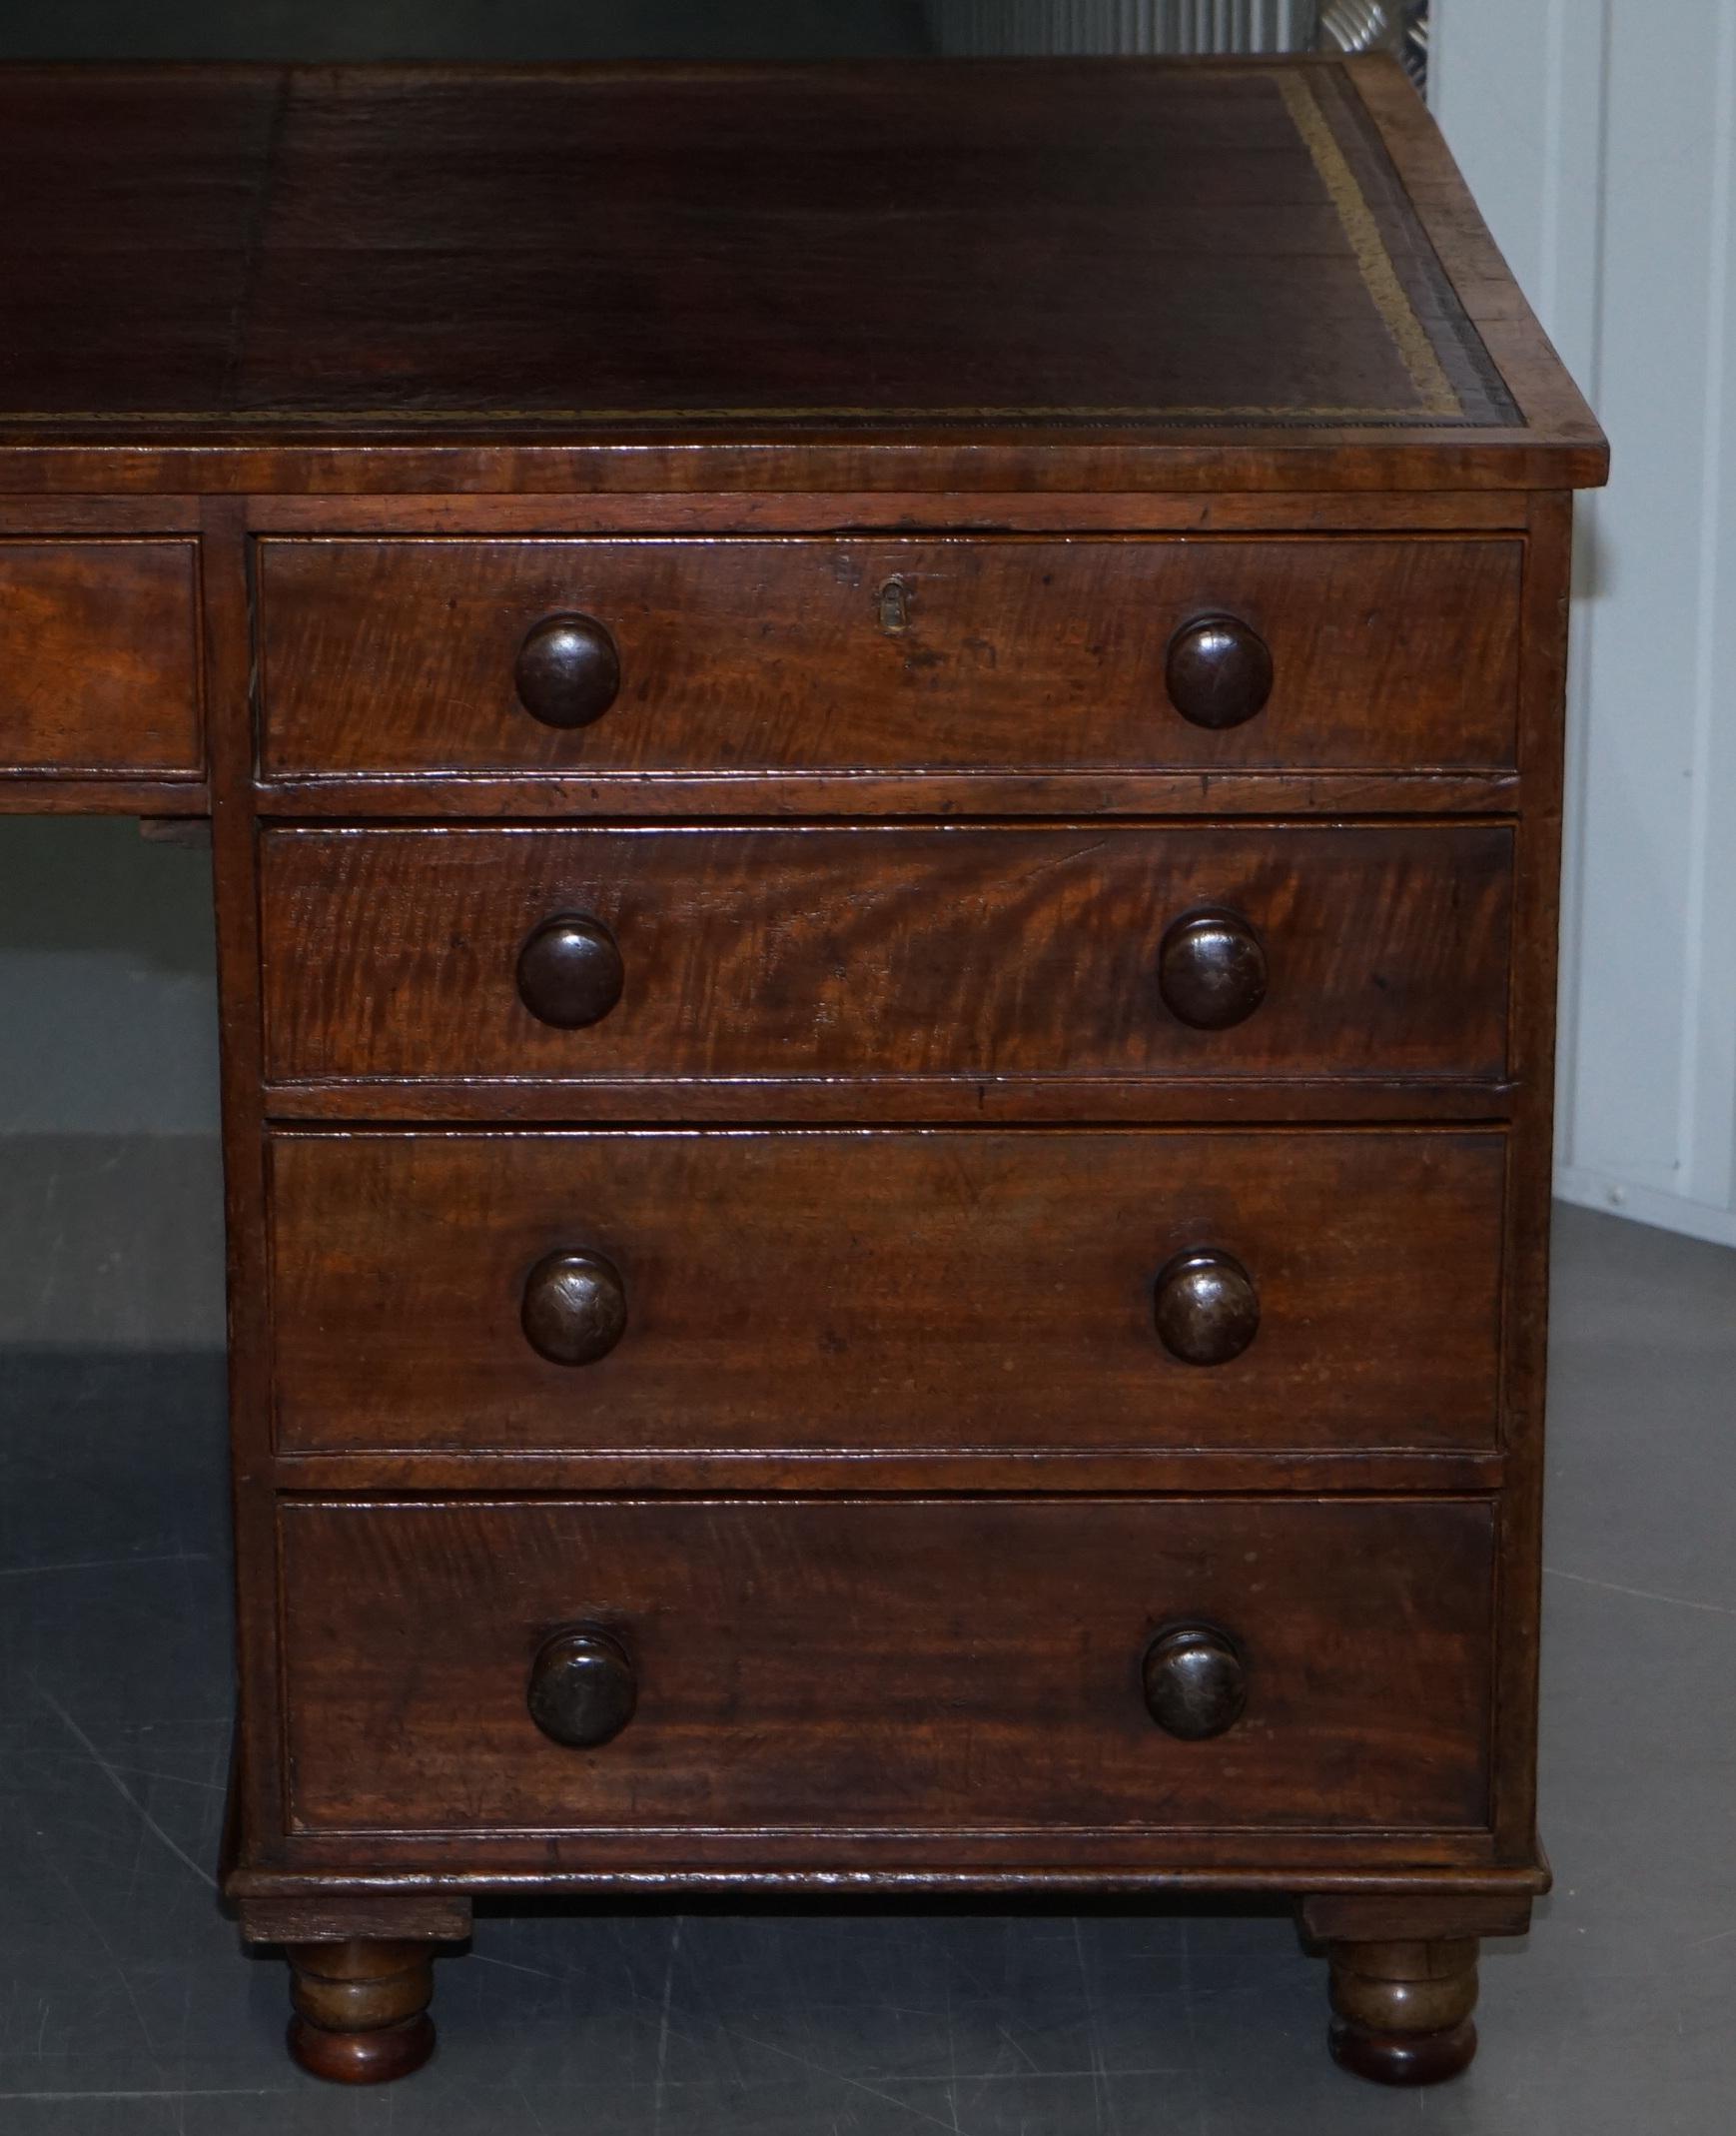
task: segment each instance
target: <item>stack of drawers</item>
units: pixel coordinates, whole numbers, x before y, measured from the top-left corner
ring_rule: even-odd
[[[211,815],[220,960],[239,1615],[239,1745],[224,1882],[247,1937],[290,1947],[300,2061],[355,2081],[403,2075],[430,2051],[431,1948],[466,1933],[472,1894],[786,1889],[1268,1892],[1329,1950],[1339,2059],[1393,2082],[1448,2076],[1470,2059],[1477,1938],[1521,1930],[1545,1877],[1533,1817],[1552,1000],[1571,491],[1604,479],[1604,441],[1509,279],[1424,112],[1390,61],[815,68],[0,71],[0,155],[14,196],[0,398],[0,805]]]
[[[279,1467],[285,1866],[546,1877],[756,1875],[925,1881],[1331,1882],[1341,1866],[1491,1864],[1496,1579],[1515,826],[1508,819],[1218,812],[1212,784],[1230,774],[1510,772],[1517,761],[1522,538],[262,538],[255,553],[261,824],[258,859],[273,1411]],[[1197,809],[1058,821],[1049,781],[1136,763],[1200,776]],[[936,771],[994,783],[994,812],[936,817]],[[840,769],[904,806],[851,811]]]

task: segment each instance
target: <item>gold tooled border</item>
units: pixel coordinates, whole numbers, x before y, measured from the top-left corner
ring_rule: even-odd
[[[1130,422],[1304,422],[1351,425],[1361,421],[1401,422],[1408,417],[1463,418],[1464,409],[1401,282],[1369,204],[1319,104],[1305,66],[1261,69],[1190,69],[1191,79],[1246,79],[1256,71],[1275,85],[1350,246],[1364,289],[1394,343],[1417,396],[1416,408],[1293,404],[1082,406],[1078,404],[908,407],[852,406],[549,409],[433,407],[417,409],[260,408],[189,411],[16,411],[0,408],[0,430],[19,424],[251,429],[272,422],[316,432],[328,429],[386,431],[437,424],[615,425],[654,429],[683,422],[917,424],[1069,421],[1078,424]]]
[[[1462,414],[1462,406],[1401,283],[1363,193],[1318,104],[1313,88],[1302,72],[1274,70],[1273,74],[1290,115],[1310,156],[1350,244],[1366,290],[1399,351],[1424,411],[1443,416]]]

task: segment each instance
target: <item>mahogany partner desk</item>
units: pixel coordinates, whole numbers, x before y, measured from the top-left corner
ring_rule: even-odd
[[[290,1946],[301,2062],[352,2081],[401,2075],[429,2052],[430,1952],[465,1933],[473,1892],[1282,1892],[1331,1958],[1335,2053],[1367,2076],[1424,2082],[1470,2058],[1477,1937],[1521,1931],[1544,1881],[1533,1790],[1550,1072],[1569,491],[1603,479],[1604,442],[1505,273],[1422,108],[1389,63],[1257,62],[585,70],[11,69],[0,75],[6,313],[0,370],[0,789],[8,806],[212,818],[221,975],[241,1683],[226,1887],[248,1937]]]

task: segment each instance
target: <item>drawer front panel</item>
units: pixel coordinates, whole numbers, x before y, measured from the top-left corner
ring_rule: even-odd
[[[1499,1262],[1505,1138],[1500,1132],[938,1132],[313,1134],[275,1137],[272,1156],[274,1317],[280,1446],[287,1450],[592,1451],[1487,1448],[1496,1441]],[[573,1316],[549,1257],[600,1255],[621,1322],[598,1356],[544,1355],[525,1330],[541,1311]]]
[[[196,551],[191,541],[166,539],[0,541],[0,771],[197,776],[203,761],[197,663]]]
[[[858,830],[276,830],[262,839],[267,1065],[273,1081],[367,1078],[543,1080],[1115,1076],[1500,1076],[1504,1066],[1512,834],[1502,827],[1443,825],[1131,829],[869,828]],[[520,960],[575,914],[606,947],[613,984],[581,1005],[596,1016],[577,1029],[550,1024],[544,969],[526,996]],[[1219,914],[1253,946],[1245,963],[1178,940],[1196,918]],[[1216,970],[1231,990],[1235,1027],[1199,1028],[1190,972],[1210,990]],[[592,973],[582,942],[572,954],[581,991]]]
[[[1514,764],[1517,624],[1522,547],[1515,539],[1329,538],[1278,539],[733,539],[463,540],[268,539],[260,545],[266,774],[555,773],[1148,768],[1506,768]],[[1234,726],[1196,725],[1170,694],[1170,648],[1178,630],[1216,613],[1256,634],[1271,658],[1270,695]],[[551,727],[525,707],[539,692],[517,672],[527,632],[563,612],[606,630],[611,680],[579,704],[588,724]],[[1215,702],[1213,717],[1247,709],[1232,677],[1232,702]]]
[[[281,1509],[292,1822],[298,1829],[490,1830],[728,1825],[858,1832],[880,1828],[1464,1828],[1486,1823],[1492,1514],[1477,1502],[953,1500],[371,1504],[288,1502]],[[1245,1703],[1241,1717],[1212,1739],[1178,1740],[1148,1710],[1145,1665],[1153,1639],[1178,1622],[1201,1627],[1229,1654]],[[543,1643],[562,1630],[610,1644],[631,1716],[611,1739],[585,1748],[550,1739],[530,1717],[526,1689],[560,1690]]]

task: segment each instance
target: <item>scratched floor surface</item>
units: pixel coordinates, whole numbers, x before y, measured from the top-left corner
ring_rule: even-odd
[[[439,2056],[402,2088],[338,2094],[293,2071],[280,2050],[286,1987],[279,1962],[244,1956],[212,1890],[229,1726],[221,1367],[210,1355],[6,1351],[0,1375],[0,2123],[4,2136],[321,2136],[402,2129],[429,2136],[584,2130],[587,2136],[878,2136],[940,2128],[964,2136],[1353,2136],[1401,2128],[1463,2136],[1727,2136],[1736,2118],[1736,1557],[1728,1547],[1736,1458],[1736,1256],[1578,1212],[1560,1213],[1544,1766],[1545,1831],[1559,1880],[1525,1946],[1493,1946],[1484,1966],[1483,2054],[1464,2080],[1403,2100],[1340,2077],[1321,2053],[1323,1980],[1282,1917],[938,1912],[646,1915],[546,1912],[479,1919],[471,1952],[436,1967]]]

